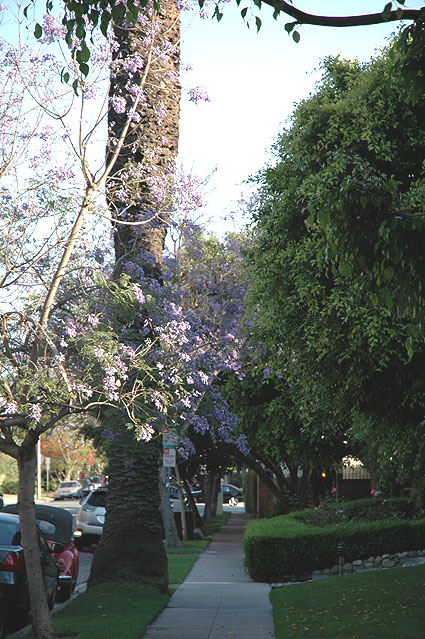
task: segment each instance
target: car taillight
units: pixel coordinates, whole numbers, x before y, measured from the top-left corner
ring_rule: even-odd
[[[22,560],[17,553],[11,552],[1,561],[0,566],[0,571],[16,572],[20,572],[24,571],[24,564]]]
[[[66,565],[65,567],[65,562],[63,558],[61,558],[57,559],[57,562],[56,562],[59,568],[60,573],[61,572],[65,571]]]

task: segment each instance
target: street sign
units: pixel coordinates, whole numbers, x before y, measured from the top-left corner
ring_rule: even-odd
[[[168,467],[168,468],[176,466],[176,453],[178,438],[177,433],[171,431],[163,433],[163,467]]]
[[[177,449],[168,447],[169,448],[163,448],[163,466],[166,467],[175,467],[176,463],[176,450]]]

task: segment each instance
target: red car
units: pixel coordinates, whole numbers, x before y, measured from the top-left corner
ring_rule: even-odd
[[[50,548],[55,542],[64,545],[63,551],[54,553],[59,568],[58,591],[57,589],[56,601],[61,602],[68,600],[75,588],[77,580],[79,567],[79,552],[74,543],[73,528],[73,518],[70,512],[62,508],[39,504],[35,504],[37,523]],[[4,507],[2,512],[17,514],[17,504],[13,504]]]

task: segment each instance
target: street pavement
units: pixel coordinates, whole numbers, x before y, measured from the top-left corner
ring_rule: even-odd
[[[230,519],[214,536],[212,541],[200,556],[184,582],[179,586],[166,607],[143,635],[143,639],[269,639],[275,638],[271,603],[269,598],[270,588],[268,584],[253,582],[247,574],[244,568],[243,537],[245,527],[250,517],[244,513],[238,514],[234,513]]]

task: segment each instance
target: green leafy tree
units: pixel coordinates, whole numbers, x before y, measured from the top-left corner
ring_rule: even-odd
[[[281,135],[276,146],[277,164],[262,171],[261,195],[255,219],[256,246],[251,255],[254,281],[252,299],[258,308],[259,335],[276,354],[273,365],[280,374],[285,366],[291,382],[299,386],[298,408],[305,424],[330,424],[349,439],[360,428],[372,438],[391,444],[393,460],[404,458],[404,470],[409,456],[397,453],[407,433],[411,433],[410,484],[420,491],[421,447],[412,445],[422,437],[424,416],[422,295],[423,267],[423,214],[424,98],[408,88],[406,69],[417,68],[418,52],[414,44],[423,36],[423,26],[417,25],[415,39],[403,33],[383,54],[365,65],[338,59],[326,60],[323,79],[315,95],[300,103],[293,115],[291,127]]]

